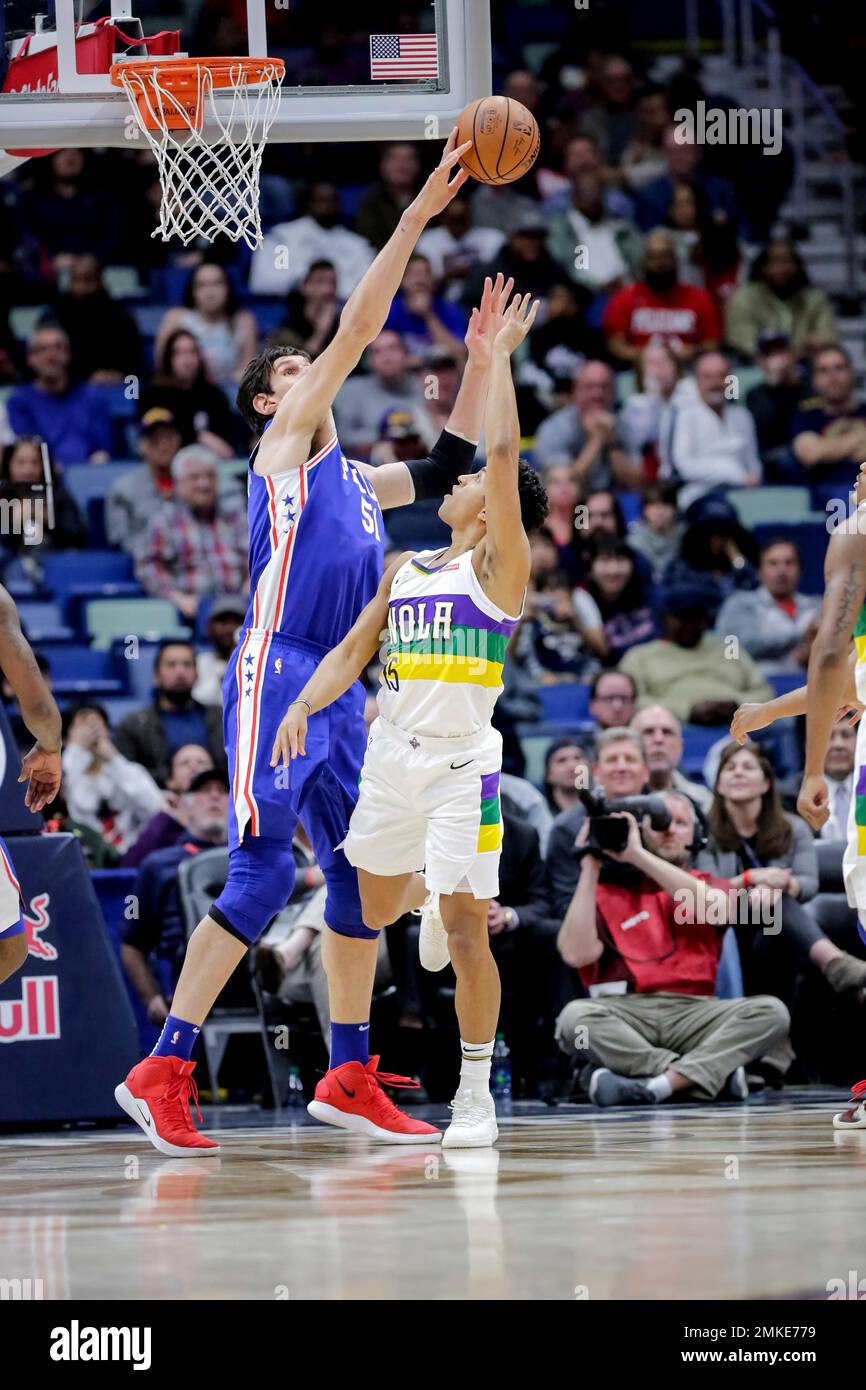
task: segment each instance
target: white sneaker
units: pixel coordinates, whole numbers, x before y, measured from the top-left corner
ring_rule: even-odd
[[[461,1148],[480,1148],[492,1146],[498,1137],[498,1130],[493,1096],[480,1096],[467,1089],[458,1093],[450,1106],[452,1119],[442,1139],[442,1147]]]
[[[439,910],[439,894],[430,893],[420,911],[419,961],[424,969],[434,972],[444,969],[450,962],[447,935]]]

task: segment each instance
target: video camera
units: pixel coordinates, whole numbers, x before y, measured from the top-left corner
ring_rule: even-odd
[[[672,819],[663,796],[656,794],[635,796],[609,800],[599,793],[582,788],[578,793],[580,801],[586,809],[589,822],[589,836],[585,850],[602,855],[606,852],[620,853],[626,848],[629,827],[626,821],[614,816],[612,812],[630,812],[639,823],[648,816],[652,829],[660,831],[667,829]]]

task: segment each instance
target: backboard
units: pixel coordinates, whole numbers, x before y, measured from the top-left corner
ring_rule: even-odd
[[[280,57],[286,64],[280,109],[268,140],[272,142],[444,138],[460,111],[470,101],[491,91],[489,0],[368,0],[360,7],[319,0],[0,0],[3,57],[0,99],[0,141],[19,154],[63,147],[122,147],[139,138],[125,94],[110,84],[107,65],[116,58],[147,54],[126,41],[168,30],[180,32],[178,52],[195,56],[222,54]],[[17,162],[0,153],[0,175]],[[205,126],[205,139],[215,137]]]

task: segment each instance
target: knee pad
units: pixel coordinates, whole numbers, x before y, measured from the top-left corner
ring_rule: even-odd
[[[356,871],[344,859],[323,869],[327,887],[327,897],[324,916],[328,928],[339,935],[369,940],[378,938],[379,932],[367,927],[363,921]]]
[[[296,870],[291,841],[271,838],[247,836],[241,845],[231,851],[229,859],[229,874],[225,886],[213,905],[209,915],[233,935],[251,944],[258,940],[276,915],[286,906],[294,887]]]

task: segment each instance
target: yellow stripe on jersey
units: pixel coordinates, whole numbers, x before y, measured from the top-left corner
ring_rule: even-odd
[[[486,687],[496,687],[502,684],[503,663],[487,660],[477,656],[419,653],[405,653],[389,659],[388,670],[396,675],[399,680],[421,680],[456,683]]]
[[[861,856],[866,854],[866,826],[861,826],[857,825],[857,854]]]
[[[501,823],[490,825],[482,825],[479,830],[477,845],[477,852],[488,852],[497,850],[501,846],[503,838],[503,828]]]
[[[856,649],[857,659],[857,664],[863,663],[866,659],[866,635],[861,636],[855,636],[854,640]]]

